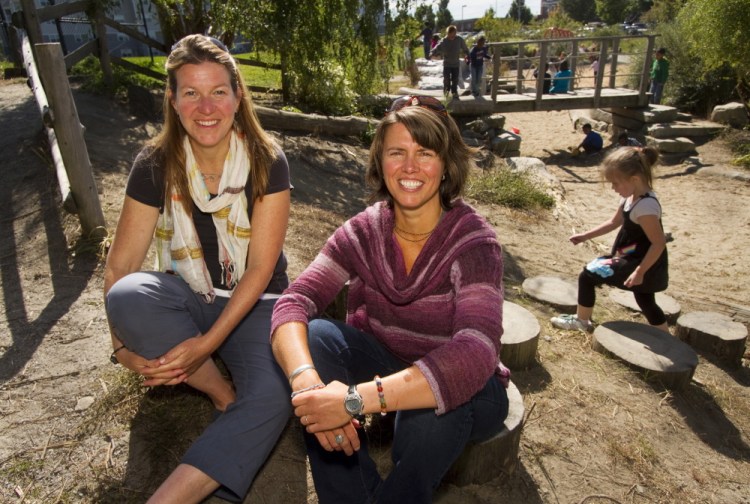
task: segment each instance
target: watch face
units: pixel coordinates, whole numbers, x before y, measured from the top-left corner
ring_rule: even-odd
[[[361,398],[357,397],[348,397],[345,401],[345,408],[349,414],[357,414],[361,411],[362,403]]]

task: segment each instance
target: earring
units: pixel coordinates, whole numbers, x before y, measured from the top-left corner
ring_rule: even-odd
[[[445,181],[446,177],[444,173],[441,178],[441,181]]]

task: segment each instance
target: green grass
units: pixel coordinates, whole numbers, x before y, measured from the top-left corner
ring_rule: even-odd
[[[469,197],[486,204],[496,204],[519,210],[535,210],[552,208],[555,204],[554,198],[547,194],[531,176],[525,173],[512,171],[508,166],[485,171],[480,174],[472,176],[469,181],[467,193]]]
[[[729,129],[723,135],[725,140],[731,149],[734,156],[732,164],[746,169],[750,169],[750,130],[746,128],[742,130]]]
[[[281,89],[281,74],[280,70],[240,64],[240,70],[247,85],[276,89]],[[145,56],[143,57],[130,57],[125,59],[134,64],[148,68],[163,75],[166,80],[166,72],[164,68],[166,56],[154,56],[152,65],[151,57]],[[258,60],[271,64],[278,64],[278,58],[270,53],[245,53],[234,55],[236,58]]]

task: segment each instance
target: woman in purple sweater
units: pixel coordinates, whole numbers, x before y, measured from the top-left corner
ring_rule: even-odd
[[[315,260],[278,300],[272,318],[272,345],[274,354],[289,378],[295,412],[306,429],[306,442],[317,493],[320,503],[396,502],[431,503],[433,491],[469,441],[482,441],[501,431],[508,410],[507,387],[509,373],[499,360],[503,301],[501,247],[487,222],[459,198],[473,164],[474,151],[464,144],[456,125],[436,98],[411,96],[397,100],[376,130],[366,176],[377,202],[338,228]],[[395,469],[383,480],[367,451],[365,436],[358,436],[363,414],[396,412],[392,455]],[[349,281],[347,323],[317,318]]]

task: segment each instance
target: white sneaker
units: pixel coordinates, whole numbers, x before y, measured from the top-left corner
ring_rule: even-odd
[[[553,317],[549,320],[554,327],[565,330],[575,330],[588,333],[593,332],[594,328],[593,324],[589,321],[583,321],[577,318],[577,316],[569,314],[562,314],[556,317]]]

